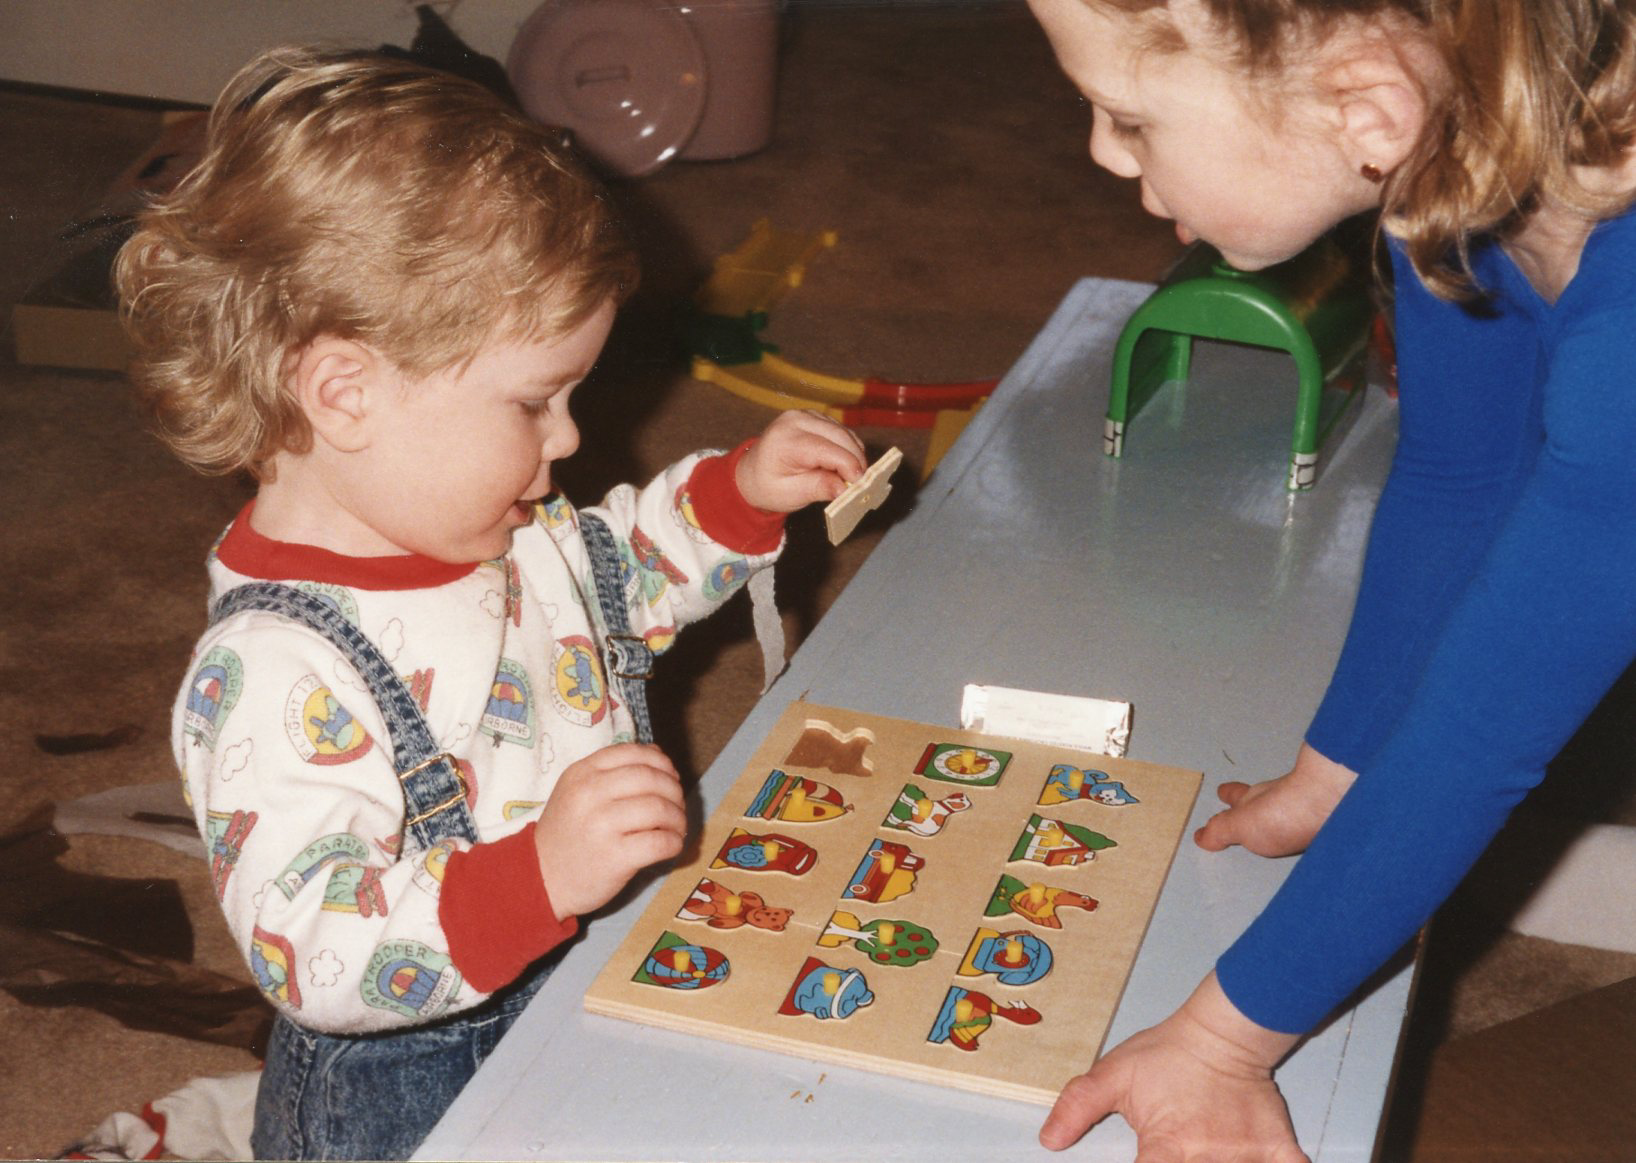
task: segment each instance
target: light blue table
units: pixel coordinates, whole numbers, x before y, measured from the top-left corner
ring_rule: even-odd
[[[1217,783],[1283,772],[1325,685],[1348,618],[1367,527],[1395,438],[1395,406],[1375,388],[1350,433],[1329,445],[1316,490],[1296,496],[1283,488],[1295,371],[1285,356],[1227,345],[1200,345],[1190,383],[1165,387],[1132,425],[1124,460],[1104,459],[1100,440],[1111,354],[1121,325],[1152,287],[1088,279],[1076,286],[925,487],[912,514],[891,530],[701,781],[704,810],[710,812],[786,705],[797,698],[953,726],[965,682],[1129,700],[1135,706],[1132,757],[1206,772],[1192,826],[1211,814]],[[1048,1159],[1033,1138],[1046,1110],[586,1015],[580,998],[652,891],[594,924],[421,1149],[422,1159]],[[1276,889],[1290,865],[1242,853],[1206,854],[1184,840],[1110,1033],[1110,1045],[1171,1012]],[[1302,1145],[1320,1163],[1370,1159],[1408,1003],[1411,968],[1390,970],[1360,1002],[1303,1045],[1278,1074]],[[1067,1158],[1128,1161],[1135,1138],[1117,1117],[1095,1130]]]

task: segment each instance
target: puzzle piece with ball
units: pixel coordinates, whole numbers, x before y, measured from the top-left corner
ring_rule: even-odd
[[[586,994],[592,1012],[714,1038],[1025,1101],[1047,1103],[1099,1053],[1200,786],[1201,774],[1098,754],[797,702],[788,708],[703,829],[694,858],[674,869]]]

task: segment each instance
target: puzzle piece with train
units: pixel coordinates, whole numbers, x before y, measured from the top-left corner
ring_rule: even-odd
[[[1201,774],[1062,747],[893,719],[797,701],[791,704],[706,824],[694,856],[675,867],[585,996],[589,1011],[804,1057],[1045,1104],[1098,1055],[1200,786]]]

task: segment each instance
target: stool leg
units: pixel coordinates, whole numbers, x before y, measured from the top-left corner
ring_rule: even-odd
[[[1297,491],[1310,489],[1316,481],[1319,438],[1319,419],[1324,383],[1323,369],[1315,348],[1307,344],[1296,344],[1290,352],[1298,368],[1298,396],[1286,488]]]
[[[1171,381],[1185,381],[1190,373],[1192,336],[1150,327],[1138,312],[1123,330],[1115,350],[1110,386],[1109,404],[1104,427],[1104,454],[1116,458],[1122,456],[1124,435],[1129,422],[1145,405],[1160,386]]]

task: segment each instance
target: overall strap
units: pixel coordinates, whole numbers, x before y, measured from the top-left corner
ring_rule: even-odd
[[[605,626],[604,661],[610,684],[617,684],[618,692],[633,719],[637,742],[652,743],[653,736],[646,695],[645,682],[652,677],[654,654],[644,638],[632,633],[625,598],[624,574],[625,566],[612,533],[601,519],[581,511],[579,521],[591,564],[594,586]]]
[[[313,594],[277,583],[261,582],[238,586],[224,595],[211,610],[211,624],[246,610],[262,610],[296,621],[322,635],[347,657],[369,688],[390,733],[396,772],[405,800],[405,851],[424,850],[451,836],[477,843],[477,832],[466,802],[467,786],[452,754],[439,750],[418,704],[399,676],[370,640],[330,603]]]

